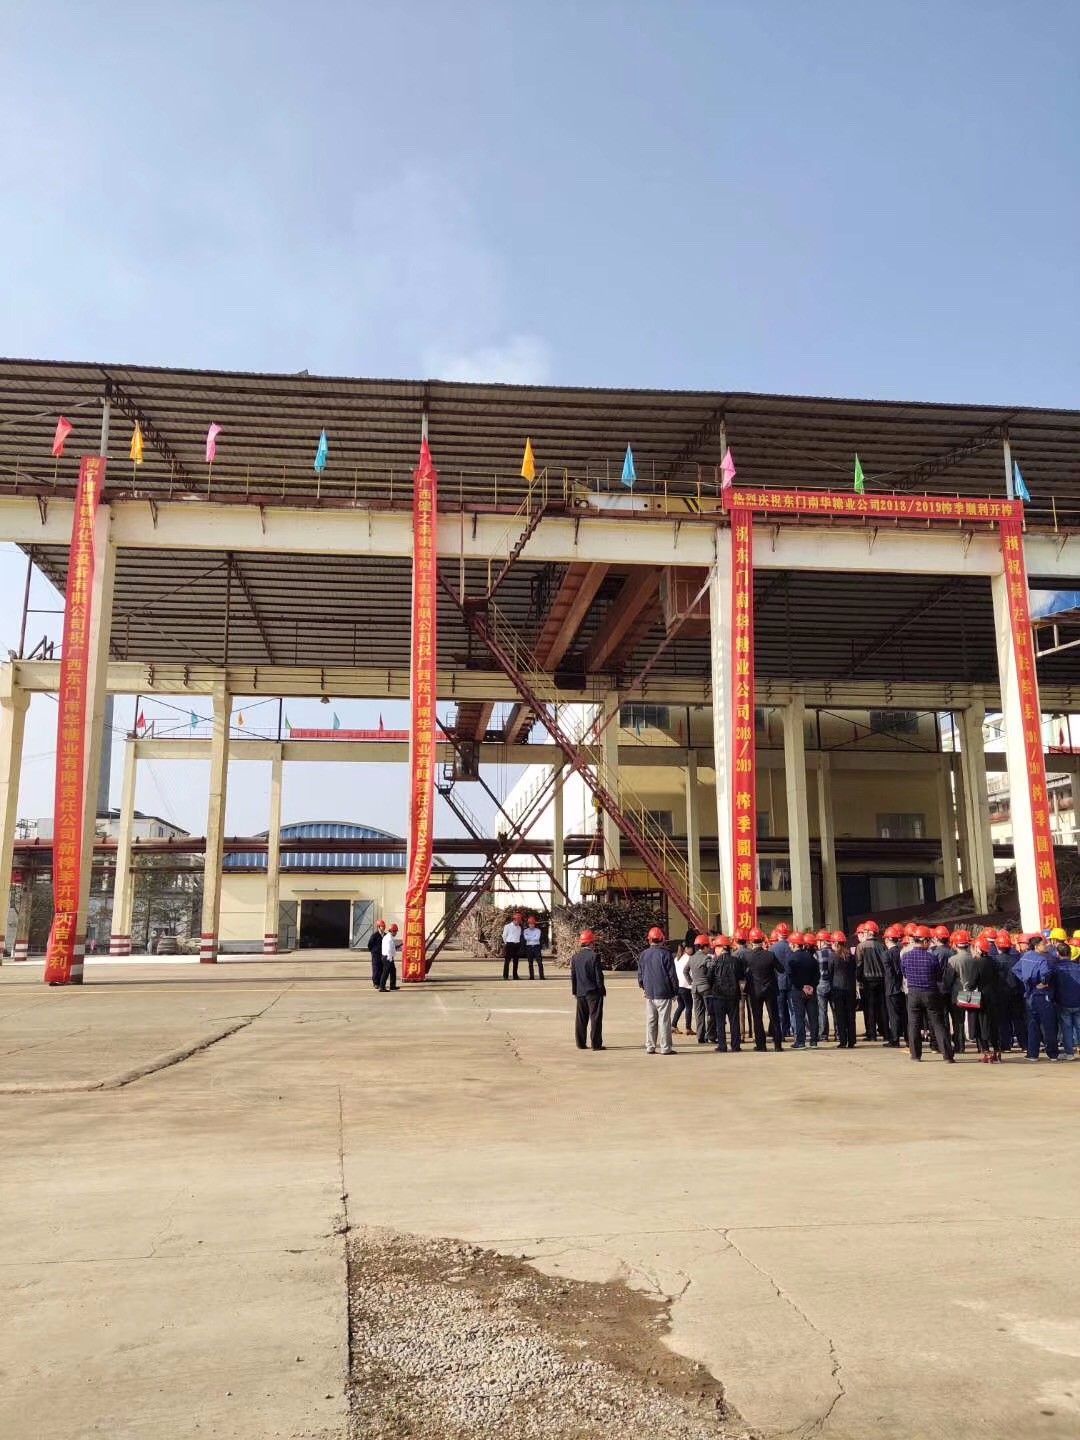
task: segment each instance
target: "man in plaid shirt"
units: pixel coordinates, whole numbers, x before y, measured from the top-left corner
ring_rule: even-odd
[[[927,926],[918,926],[913,937],[913,942],[901,955],[901,969],[906,983],[909,1044],[912,1059],[920,1062],[922,1054],[922,1033],[925,1024],[931,1029],[940,1053],[948,1063],[954,1063],[955,1059],[945,1020],[944,999],[940,988],[945,960],[930,949],[931,932]]]

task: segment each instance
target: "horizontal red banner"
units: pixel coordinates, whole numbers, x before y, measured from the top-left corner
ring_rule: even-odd
[[[774,513],[842,517],[861,517],[980,522],[999,522],[1004,519],[1023,519],[1022,502],[1005,499],[973,499],[945,496],[887,493],[875,494],[839,493],[819,491],[729,489],[725,493],[725,504],[728,509],[744,508],[759,513]]]
[[[287,732],[286,739],[293,740],[405,741],[409,738],[408,730],[366,729],[328,729],[295,727]]]

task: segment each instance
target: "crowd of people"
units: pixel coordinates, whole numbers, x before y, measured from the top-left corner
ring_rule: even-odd
[[[646,1009],[645,1053],[674,1054],[673,1035],[684,1034],[722,1053],[741,1050],[745,1035],[757,1051],[782,1050],[790,1038],[793,1050],[815,1049],[832,1038],[840,1049],[856,1046],[859,1013],[863,1020],[863,1041],[898,1049],[920,1062],[926,1041],[948,1064],[971,1046],[983,1063],[994,1064],[1015,1048],[1031,1060],[1077,1060],[1080,1037],[1080,930],[1069,940],[1063,928],[1030,935],[983,927],[975,936],[969,929],[911,923],[881,928],[869,919],[858,926],[854,943],[841,931],[800,932],[779,924],[768,938],[757,928],[731,935],[689,932],[684,944],[669,943],[660,927],[651,928],[636,967]],[[571,962],[571,990],[576,1000],[575,1037],[579,1048],[603,1049],[604,975],[594,931],[585,930]]]

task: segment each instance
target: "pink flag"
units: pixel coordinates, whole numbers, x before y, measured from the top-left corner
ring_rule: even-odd
[[[145,717],[143,712],[140,708],[136,721],[136,729],[139,730],[145,729],[146,723]]]
[[[736,468],[730,447],[725,449],[721,464],[722,488],[731,488],[736,474]]]
[[[63,454],[66,440],[73,428],[73,423],[61,415],[58,420],[52,446],[52,453],[54,457],[60,458]]]
[[[205,452],[207,464],[212,464],[216,457],[217,439],[222,430],[222,425],[215,423],[211,423],[208,429],[206,439],[206,448]]]

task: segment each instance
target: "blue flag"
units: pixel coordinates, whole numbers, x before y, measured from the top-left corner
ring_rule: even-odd
[[[628,443],[624,459],[621,478],[621,483],[629,488],[633,488],[636,480],[636,474],[632,449]]]
[[[1015,497],[1023,502],[1030,502],[1031,497],[1023,477],[1018,463],[1014,461],[1014,491]]]
[[[326,469],[328,457],[328,438],[325,429],[321,433],[314,461],[314,472],[319,473]]]
[[[335,711],[332,718],[332,728],[335,732],[340,729],[340,721],[337,713]]]

